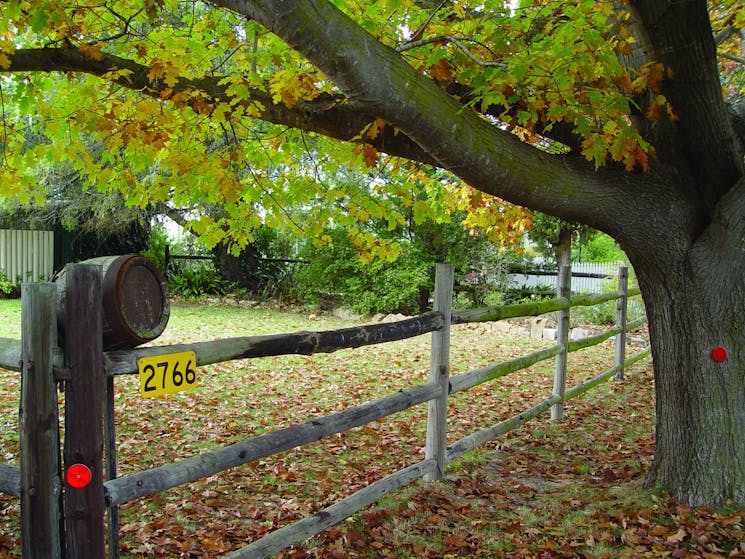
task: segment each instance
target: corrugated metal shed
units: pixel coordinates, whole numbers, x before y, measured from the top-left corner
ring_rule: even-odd
[[[54,266],[54,232],[50,231],[7,230],[0,229],[0,271],[4,272],[8,279],[12,280],[29,281],[48,280],[52,277]]]

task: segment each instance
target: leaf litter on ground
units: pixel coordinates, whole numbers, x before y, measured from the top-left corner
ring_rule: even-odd
[[[459,459],[443,481],[414,483],[325,532],[276,555],[284,559],[323,558],[503,557],[508,558],[578,557],[591,558],[640,557],[745,557],[743,510],[732,504],[718,511],[677,505],[662,490],[644,488],[644,478],[654,452],[653,376],[650,363],[641,362],[630,369],[624,381],[607,383],[566,404],[565,420],[553,423],[547,414]],[[307,357],[289,356],[224,363],[202,368],[199,389],[158,399],[140,399],[136,377],[117,377],[115,392],[119,475],[174,461],[362,403],[426,381],[429,373],[429,335],[410,340]],[[239,548],[269,532],[327,506],[365,486],[423,458],[427,406],[419,407],[288,452],[120,506],[121,557],[126,559],[158,557],[211,558]],[[332,317],[219,304],[201,305],[174,303],[171,323],[156,345],[237,336],[337,328],[350,325]],[[513,416],[551,395],[553,361],[548,361],[450,398],[448,442]],[[451,358],[453,375],[512,358],[551,344],[547,341],[491,335],[471,324],[453,328]],[[17,462],[17,407],[19,376],[3,371],[0,386],[0,450],[4,461]],[[613,359],[612,341],[569,356],[568,386],[578,384],[610,367]],[[20,556],[18,499],[0,496],[0,558]]]

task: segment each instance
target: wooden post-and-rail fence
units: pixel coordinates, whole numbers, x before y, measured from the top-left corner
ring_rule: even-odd
[[[22,342],[0,338],[0,367],[22,372],[20,415],[20,467],[0,463],[0,491],[20,498],[23,558],[97,559],[106,556],[104,529],[108,523],[108,557],[118,557],[117,507],[127,502],[328,437],[427,402],[429,411],[424,459],[375,482],[331,506],[275,531],[224,557],[231,558],[266,558],[339,522],[380,499],[384,495],[418,479],[437,480],[443,476],[446,465],[479,446],[510,431],[551,408],[554,420],[562,418],[564,403],[612,377],[622,378],[624,368],[648,355],[649,349],[625,359],[625,333],[642,325],[643,319],[626,324],[626,307],[629,297],[639,295],[638,289],[628,290],[625,267],[620,270],[618,292],[595,295],[571,295],[569,267],[562,269],[559,296],[550,300],[505,306],[483,311],[452,312],[453,266],[437,265],[434,309],[428,313],[391,323],[368,325],[330,331],[254,336],[169,346],[106,350],[102,344],[103,334],[100,268],[89,264],[70,265],[65,284],[64,325],[64,352],[58,348],[57,320],[58,286],[48,283],[26,284],[23,291]],[[432,332],[430,381],[379,399],[159,467],[117,477],[114,421],[113,386],[117,375],[138,374],[138,359],[193,350],[198,366],[230,360],[289,354],[314,354],[410,338]],[[542,402],[503,422],[483,428],[447,446],[447,397],[551,358],[555,360],[554,391]],[[451,375],[449,360],[450,325],[543,314],[559,312],[559,336],[556,345],[513,359],[457,375]],[[613,367],[576,387],[565,388],[567,353],[598,344],[614,336],[617,343]],[[570,307],[599,304],[617,299],[617,324],[613,329],[581,340],[567,341]],[[65,430],[62,466],[59,462],[57,383],[62,382],[65,388]]]

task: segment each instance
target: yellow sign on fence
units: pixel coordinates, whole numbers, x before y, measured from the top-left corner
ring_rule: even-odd
[[[194,352],[181,352],[156,356],[139,358],[138,364],[140,383],[140,392],[143,397],[154,397],[186,390],[198,387],[198,382],[196,370],[196,357]]]

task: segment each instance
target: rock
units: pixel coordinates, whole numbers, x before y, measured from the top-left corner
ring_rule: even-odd
[[[492,330],[498,333],[507,334],[511,332],[512,326],[509,321],[504,320],[499,321],[492,323]]]
[[[554,340],[556,340],[557,334],[557,329],[553,328],[544,328],[542,334],[543,339]]]
[[[405,315],[401,314],[389,314],[382,319],[382,322],[391,322],[403,320],[407,318]]]
[[[585,329],[581,328],[575,328],[571,330],[570,337],[571,340],[574,341],[583,339],[589,336],[589,331]]]
[[[347,321],[359,321],[362,319],[362,315],[355,313],[349,309],[340,307],[334,309],[332,313],[334,317]]]
[[[548,321],[546,318],[539,317],[531,319],[530,324],[530,337],[539,339],[543,337],[543,333],[544,329],[548,326]]]

